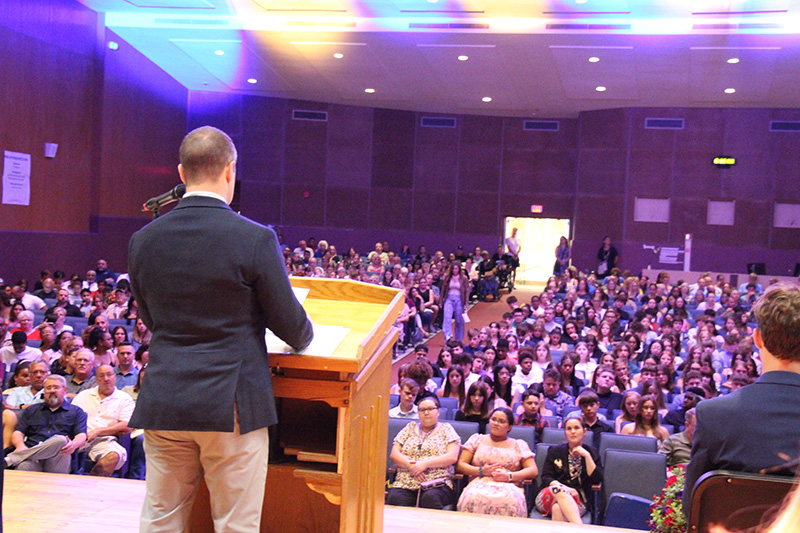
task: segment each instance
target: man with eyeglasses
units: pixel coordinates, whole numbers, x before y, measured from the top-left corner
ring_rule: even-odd
[[[6,467],[20,470],[69,474],[70,468],[71,454],[86,442],[87,415],[82,409],[64,401],[66,396],[66,381],[62,376],[52,375],[44,380],[44,399],[43,403],[33,405],[25,409],[20,416],[11,440],[16,450],[5,458]]]

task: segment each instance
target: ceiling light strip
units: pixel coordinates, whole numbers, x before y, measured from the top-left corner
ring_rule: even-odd
[[[603,50],[631,50],[635,48],[632,46],[602,46],[580,45],[550,45],[549,48],[552,49],[580,49]]]
[[[732,47],[720,46],[716,47],[712,46],[693,46],[688,48],[691,50],[781,50],[781,47],[748,47],[744,46],[740,47]]]
[[[415,46],[422,48],[422,47],[441,48],[494,48],[497,46],[493,44],[418,44]]]
[[[342,46],[366,46],[366,43],[350,42],[337,42],[315,41],[291,41],[290,44],[293,45],[312,45],[317,46],[321,45]]]

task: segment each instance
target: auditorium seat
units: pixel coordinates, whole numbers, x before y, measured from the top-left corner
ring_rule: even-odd
[[[604,503],[602,510],[603,524],[638,529],[648,529],[649,506],[655,496],[660,494],[666,483],[666,456],[658,453],[615,449],[606,449],[603,461],[603,470],[602,499]],[[639,497],[639,499],[625,498],[624,494]],[[615,498],[624,498],[624,502],[615,502]],[[600,445],[606,435],[619,436],[612,434],[603,434]],[[640,437],[634,437],[644,440],[657,440]]]

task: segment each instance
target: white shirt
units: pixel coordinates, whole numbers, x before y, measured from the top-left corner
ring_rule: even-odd
[[[538,365],[533,364],[530,371],[526,376],[522,371],[521,365],[518,365],[515,375],[512,378],[512,383],[521,387],[526,388],[535,383],[539,383],[543,381],[543,371]]]
[[[0,350],[0,358],[5,366],[7,371],[10,371],[10,365],[16,362],[22,362],[26,361],[31,362],[41,360],[42,356],[42,353],[39,349],[28,346],[20,353],[18,355],[14,350],[13,345],[8,346],[3,346]]]
[[[21,299],[21,303],[24,305],[26,310],[39,310],[46,309],[47,305],[45,303],[42,299],[34,295],[29,293],[25,293]]]
[[[135,403],[131,396],[115,388],[111,395],[101,399],[97,386],[87,390],[81,391],[74,399],[72,403],[85,411],[87,415],[87,431],[104,428],[122,421],[128,422],[133,414]]]
[[[184,198],[195,196],[201,196],[213,198],[217,199],[227,204],[228,204],[227,200],[220,195],[216,193],[209,191],[205,191],[197,190],[199,191],[186,192],[183,197]]]
[[[515,237],[508,237],[504,240],[509,252],[515,256],[519,256],[520,247],[521,247],[519,239]]]

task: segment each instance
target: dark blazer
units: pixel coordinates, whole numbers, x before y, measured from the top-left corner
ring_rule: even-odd
[[[580,478],[580,483],[575,483],[569,476],[569,449],[568,444],[549,447],[547,453],[541,477],[541,488],[547,487],[554,480],[582,492],[585,506],[591,511],[593,506],[592,486],[602,482],[603,476],[601,462],[598,452],[592,447],[588,445],[582,445],[589,453],[597,466],[591,475],[586,475],[586,463],[584,458],[581,459],[583,469]],[[560,467],[556,464],[556,460],[560,460]]]
[[[211,197],[193,196],[182,199],[174,209],[134,234],[129,245],[129,270],[132,289],[139,305],[140,316],[152,332],[149,364],[130,425],[137,428],[166,430],[231,432],[234,428],[234,405],[238,410],[240,430],[245,433],[274,424],[277,420],[264,335],[266,326],[295,349],[302,349],[310,343],[314,333],[305,312],[292,293],[275,232],[233,212],[225,203]]]
[[[796,458],[800,450],[800,374],[783,371],[766,372],[754,383],[724,396],[700,402],[696,408],[697,420],[690,463],[687,467],[683,502],[687,517],[689,512],[692,492],[696,481],[705,473],[718,468],[741,472],[754,472],[764,468],[783,464],[787,461],[777,456],[781,452],[792,458]]]

